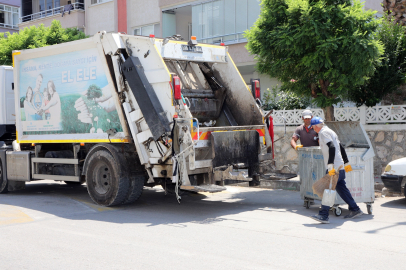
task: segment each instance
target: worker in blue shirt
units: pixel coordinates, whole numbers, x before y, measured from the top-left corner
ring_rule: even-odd
[[[327,173],[332,176],[335,175],[335,168],[340,168],[336,189],[337,192],[340,196],[349,206],[350,213],[343,218],[347,219],[351,219],[362,215],[363,213],[355,202],[351,194],[346,185],[345,178],[345,173],[353,170],[349,164],[345,150],[341,144],[335,132],[323,124],[325,122],[319,117],[314,117],[311,121],[311,125],[318,134],[320,147],[322,151],[325,164],[327,168]],[[329,214],[330,206],[322,205],[318,215],[311,216],[311,218],[322,223],[329,223]]]

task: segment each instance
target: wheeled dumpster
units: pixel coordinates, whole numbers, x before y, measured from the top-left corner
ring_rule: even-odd
[[[326,125],[336,133],[341,143],[345,149],[350,163],[352,167],[353,171],[346,173],[346,184],[356,203],[366,203],[368,214],[372,214],[372,204],[374,201],[374,185],[373,164],[374,150],[362,124],[354,121],[346,121],[344,122],[325,122]],[[326,170],[322,153],[320,147],[298,148],[299,164],[299,173],[301,182],[300,189],[301,198],[303,199],[307,208],[309,208],[312,201],[317,200],[322,200],[319,196],[313,193],[312,186],[315,182],[326,174]],[[335,202],[332,208],[336,216],[340,216],[342,212],[339,205],[346,204],[341,197],[337,194]]]

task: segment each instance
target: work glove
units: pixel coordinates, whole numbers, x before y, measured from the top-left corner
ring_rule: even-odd
[[[302,145],[296,145],[295,150],[299,149],[297,148],[302,148],[304,146]]]
[[[335,170],[333,164],[328,164],[328,173],[330,176],[334,176],[335,174]]]
[[[349,172],[352,171],[352,168],[350,164],[349,163],[345,163],[347,164],[344,164],[344,168],[345,172]]]

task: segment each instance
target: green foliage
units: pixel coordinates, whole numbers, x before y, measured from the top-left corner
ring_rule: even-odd
[[[252,28],[244,33],[248,41],[247,48],[257,58],[257,70],[261,73],[274,77],[282,82],[282,88],[287,89],[300,95],[312,96],[317,105],[324,108],[337,103],[350,86],[363,84],[368,77],[374,73],[376,64],[380,62],[380,57],[383,52],[383,44],[375,37],[375,32],[379,25],[379,21],[374,18],[374,12],[363,10],[362,4],[357,0],[262,0],[262,7],[260,16]]]
[[[87,37],[84,33],[74,28],[62,28],[60,21],[54,19],[50,27],[46,27],[42,24],[38,26],[27,27],[20,31],[12,34],[8,33],[0,33],[0,61],[1,65],[12,65],[12,50],[19,50],[36,48],[82,39]]]
[[[279,90],[277,86],[273,86],[271,91],[269,87],[264,94],[263,103],[263,110],[282,110],[305,109],[311,105],[311,97],[303,97],[289,91],[284,91],[280,89]]]
[[[406,27],[389,21],[386,15],[378,29],[377,34],[378,39],[385,45],[385,52],[383,55],[382,63],[376,69],[372,77],[363,85],[351,88],[348,94],[348,98],[359,106],[364,104],[368,106],[375,106],[386,95],[395,92],[401,84],[405,83],[406,63]]]
[[[89,99],[100,98],[102,95],[103,94],[101,88],[94,84],[93,84],[89,86],[87,93],[87,98]]]

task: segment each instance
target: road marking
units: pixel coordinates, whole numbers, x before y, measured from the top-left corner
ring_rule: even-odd
[[[21,223],[25,223],[30,222],[35,220],[29,216],[16,207],[7,205],[0,205],[0,226],[3,225],[7,225]]]
[[[75,198],[72,198],[72,199],[82,203],[95,210],[100,212],[107,211],[112,211],[116,210],[115,208],[111,207],[106,207],[94,204],[95,203],[87,202],[87,201]]]

